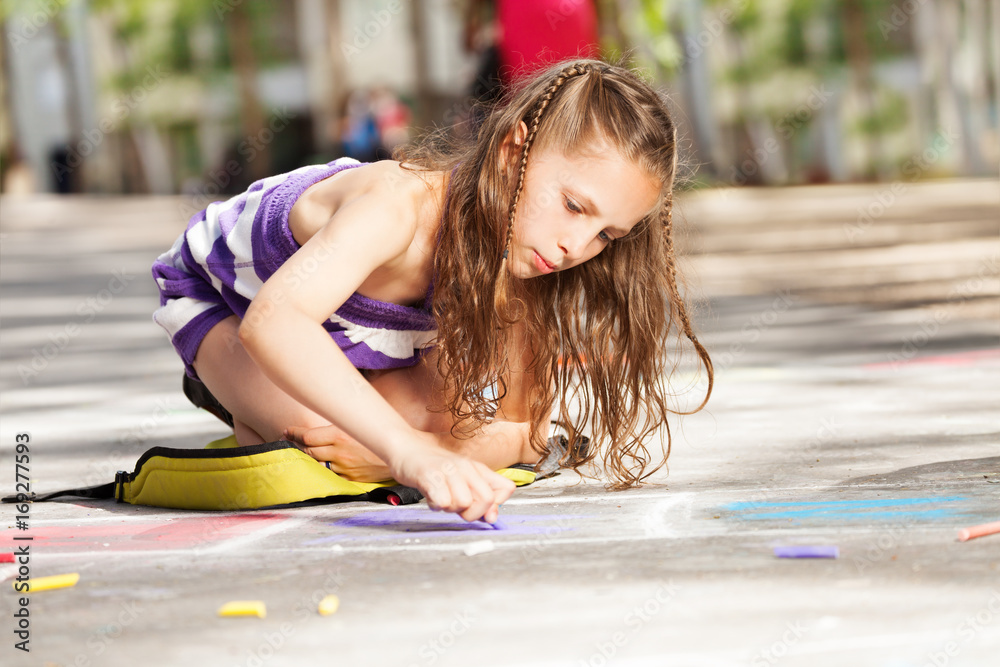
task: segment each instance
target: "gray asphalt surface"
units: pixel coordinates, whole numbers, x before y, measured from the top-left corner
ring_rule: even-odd
[[[958,529],[1000,519],[1000,305],[997,273],[1000,184],[976,181],[911,185],[888,212],[852,236],[860,207],[878,197],[880,186],[701,192],[683,197],[699,332],[715,358],[718,385],[707,410],[676,423],[670,466],[642,488],[617,493],[569,472],[522,489],[503,507],[501,531],[429,511],[424,504],[401,507],[359,503],[241,513],[180,512],[94,500],[32,504],[26,530],[18,530],[13,506],[0,507],[0,553],[16,549],[15,537],[31,536],[31,577],[79,572],[76,587],[36,593],[30,597],[30,654],[17,650],[18,596],[10,589],[18,567],[0,564],[0,663],[7,665],[566,665],[875,665],[900,667],[995,665],[1000,651],[1000,534],[959,543]],[[180,389],[182,365],[149,313],[158,305],[148,266],[183,228],[180,199],[0,199],[0,374],[0,490],[14,491],[16,433],[30,433],[30,485],[38,492],[109,481],[153,445],[197,448],[228,433],[218,420],[188,404]],[[837,559],[776,559],[775,546],[836,545]],[[267,618],[218,618],[217,607],[230,600],[263,600]],[[329,617],[316,614],[316,603],[326,594],[337,594],[341,608]],[[695,376],[680,374],[677,386],[698,385]]]

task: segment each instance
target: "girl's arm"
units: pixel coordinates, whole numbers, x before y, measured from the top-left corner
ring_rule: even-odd
[[[511,349],[508,357],[513,363],[506,396],[499,402],[496,419],[471,438],[461,439],[454,437],[447,429],[451,422],[449,413],[416,428],[430,432],[442,448],[482,462],[494,471],[519,463],[535,463],[539,455],[530,446],[529,430],[528,387],[537,379],[526,371],[533,354],[522,327],[519,323],[513,331]],[[285,432],[285,437],[299,444],[312,456],[320,461],[329,462],[332,470],[350,479],[358,481],[381,481],[391,478],[388,467],[381,459],[336,426],[309,428],[290,425]],[[443,382],[437,371],[437,349],[431,349],[424,358],[428,365],[412,369],[393,371],[389,386],[382,376],[370,383],[402,414],[405,410],[421,412],[426,409],[427,400],[443,400]],[[540,425],[540,436],[544,439],[548,426],[547,422]]]
[[[238,336],[249,354],[268,377],[291,396],[330,421],[386,462],[396,481],[419,488],[432,508],[457,512],[467,520],[495,520],[497,507],[513,493],[513,483],[490,470],[483,464],[441,449],[432,435],[415,430],[369,385],[320,324],[339,308],[373,271],[401,260],[416,234],[415,200],[387,189],[386,193],[375,189],[342,205],[335,216],[269,278],[253,300],[240,327]]]
[[[345,436],[341,430],[335,426],[308,428],[291,426],[286,431],[284,436],[302,446],[304,450],[319,461],[329,462],[332,470],[348,479],[365,482],[377,482],[392,479],[392,473],[386,463],[352,438]],[[449,431],[429,433],[441,448],[483,463],[491,470],[497,470],[521,463],[535,463],[539,455],[528,447],[529,423],[496,421],[485,426],[480,434],[468,439],[457,439]]]

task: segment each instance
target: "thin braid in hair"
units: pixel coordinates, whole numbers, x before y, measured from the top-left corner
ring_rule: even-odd
[[[543,114],[558,91],[569,78],[586,74],[595,70],[591,64],[574,64],[560,71],[553,81],[539,99],[521,154],[517,184],[510,209],[508,227],[502,259],[505,263],[508,256],[509,243],[511,239],[514,220],[517,206],[523,186],[528,154],[535,137]]]
[[[694,333],[687,311],[678,289],[676,263],[673,248],[672,210],[673,204],[671,200],[664,208],[662,213],[667,253],[669,259],[668,284],[677,305],[677,315],[680,321],[682,332],[695,348],[699,356],[704,362],[708,368],[708,385],[705,397],[699,406],[690,411],[675,413],[681,415],[694,414],[703,408],[707,403],[711,395],[714,383],[714,375],[709,354]]]

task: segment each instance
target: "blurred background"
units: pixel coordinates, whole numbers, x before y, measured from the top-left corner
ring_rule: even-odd
[[[185,194],[193,211],[266,175],[347,155],[366,161],[388,157],[392,147],[434,126],[470,127],[474,99],[489,99],[537,66],[574,54],[623,58],[670,95],[682,136],[687,185],[772,185],[997,176],[1000,163],[1000,0],[477,0],[288,0],[7,0],[3,1],[0,142],[0,188],[5,192]]]

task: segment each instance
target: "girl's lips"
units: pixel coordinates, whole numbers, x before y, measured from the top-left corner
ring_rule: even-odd
[[[543,273],[550,273],[554,271],[555,267],[549,264],[536,252],[534,252],[534,261],[537,269]]]

